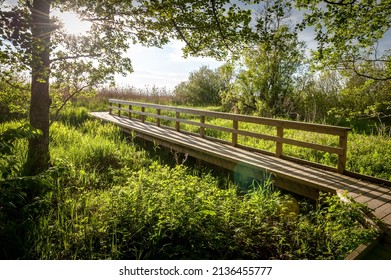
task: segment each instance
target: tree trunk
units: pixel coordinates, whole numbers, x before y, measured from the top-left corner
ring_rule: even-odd
[[[31,99],[29,116],[30,118],[30,123],[34,128],[39,129],[43,132],[42,136],[29,140],[28,154],[25,169],[26,174],[31,175],[36,175],[48,169],[50,160],[49,147],[49,112],[50,106],[49,87],[50,65],[50,33],[52,29],[49,18],[51,0],[34,0],[30,8],[32,16],[32,35],[33,39],[31,49],[32,58],[31,67],[31,73],[32,77],[31,86]]]

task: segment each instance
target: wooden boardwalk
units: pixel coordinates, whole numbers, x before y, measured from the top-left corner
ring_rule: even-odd
[[[108,112],[93,112],[92,116],[101,120],[115,124],[122,128],[125,132],[134,133],[145,139],[189,155],[202,160],[234,171],[248,177],[263,179],[266,173],[271,174],[276,186],[310,198],[316,198],[319,192],[342,193],[346,192],[349,197],[368,206],[369,210],[367,214],[372,218],[381,220],[380,225],[385,234],[385,238],[366,256],[370,259],[391,259],[391,187],[354,178],[335,172],[297,163],[273,156],[254,152],[227,144],[213,141],[191,134],[187,134],[171,129],[135,119],[113,115]]]

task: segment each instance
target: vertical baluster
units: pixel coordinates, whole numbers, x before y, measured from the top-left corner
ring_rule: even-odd
[[[145,107],[142,106],[141,109],[141,122],[144,123],[145,121],[145,117],[144,113],[145,111]]]
[[[176,126],[175,124],[176,131],[178,131],[179,133],[180,129],[180,119],[179,121],[180,117],[180,112],[178,111],[176,111]]]
[[[237,146],[238,138],[237,132],[238,128],[238,122],[237,120],[233,120],[233,129],[234,131],[232,133],[232,144],[233,146]]]
[[[161,121],[160,117],[161,113],[161,109],[159,107],[157,110],[157,116],[158,114],[157,119],[157,126],[160,127],[161,125]]]
[[[205,127],[201,126],[200,127],[200,135],[203,139],[205,136]],[[201,124],[205,124],[205,117],[206,116],[202,115],[200,117],[200,122]]]
[[[276,155],[277,157],[281,157],[283,153],[283,144],[282,142],[284,133],[283,128],[284,127],[278,126],[277,127],[277,133],[278,141],[276,143]]]
[[[339,137],[339,147],[343,149],[343,150],[342,154],[338,155],[338,173],[339,173],[343,174],[345,170],[347,157],[347,145],[348,135],[348,131],[345,131],[344,134]]]

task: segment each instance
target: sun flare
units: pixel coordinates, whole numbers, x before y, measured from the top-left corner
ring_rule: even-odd
[[[88,33],[91,27],[91,23],[87,21],[83,21],[76,13],[70,12],[58,12],[54,14],[61,20],[64,29],[68,34],[81,35]]]

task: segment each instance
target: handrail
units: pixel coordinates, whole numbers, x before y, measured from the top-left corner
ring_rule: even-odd
[[[114,99],[109,99],[109,110],[111,115],[114,110],[118,111],[118,115],[121,116],[121,112],[127,112],[130,119],[136,114],[140,116],[140,121],[145,122],[147,117],[156,118],[156,125],[161,127],[161,120],[166,120],[175,122],[175,130],[180,132],[180,123],[193,125],[199,127],[199,136],[203,138],[212,138],[205,135],[205,128],[228,132],[232,135],[231,145],[252,150],[256,150],[249,147],[238,144],[238,135],[240,135],[276,142],[276,149],[275,153],[258,150],[257,151],[264,152],[271,154],[277,157],[312,165],[341,173],[345,172],[347,149],[347,139],[350,128],[301,122],[258,117],[227,113],[210,111],[198,109],[137,102]],[[338,155],[338,166],[335,168],[289,156],[283,155],[283,144],[287,144],[326,152]],[[284,137],[284,129],[289,129],[320,133],[338,136],[339,142],[337,147],[306,142],[292,139]],[[258,124],[277,127],[277,136],[263,134],[239,129],[239,122]],[[232,121],[232,128],[214,125],[205,123],[205,117],[219,118]],[[192,120],[180,118],[180,113],[200,116],[200,122]],[[168,111],[175,112],[175,117],[162,114],[162,111]],[[156,113],[146,112],[146,108],[156,109]],[[140,110],[136,110],[132,107],[140,107]],[[227,142],[220,139],[213,139],[222,142]],[[123,105],[129,107],[124,109]],[[190,133],[187,130],[182,132]]]

